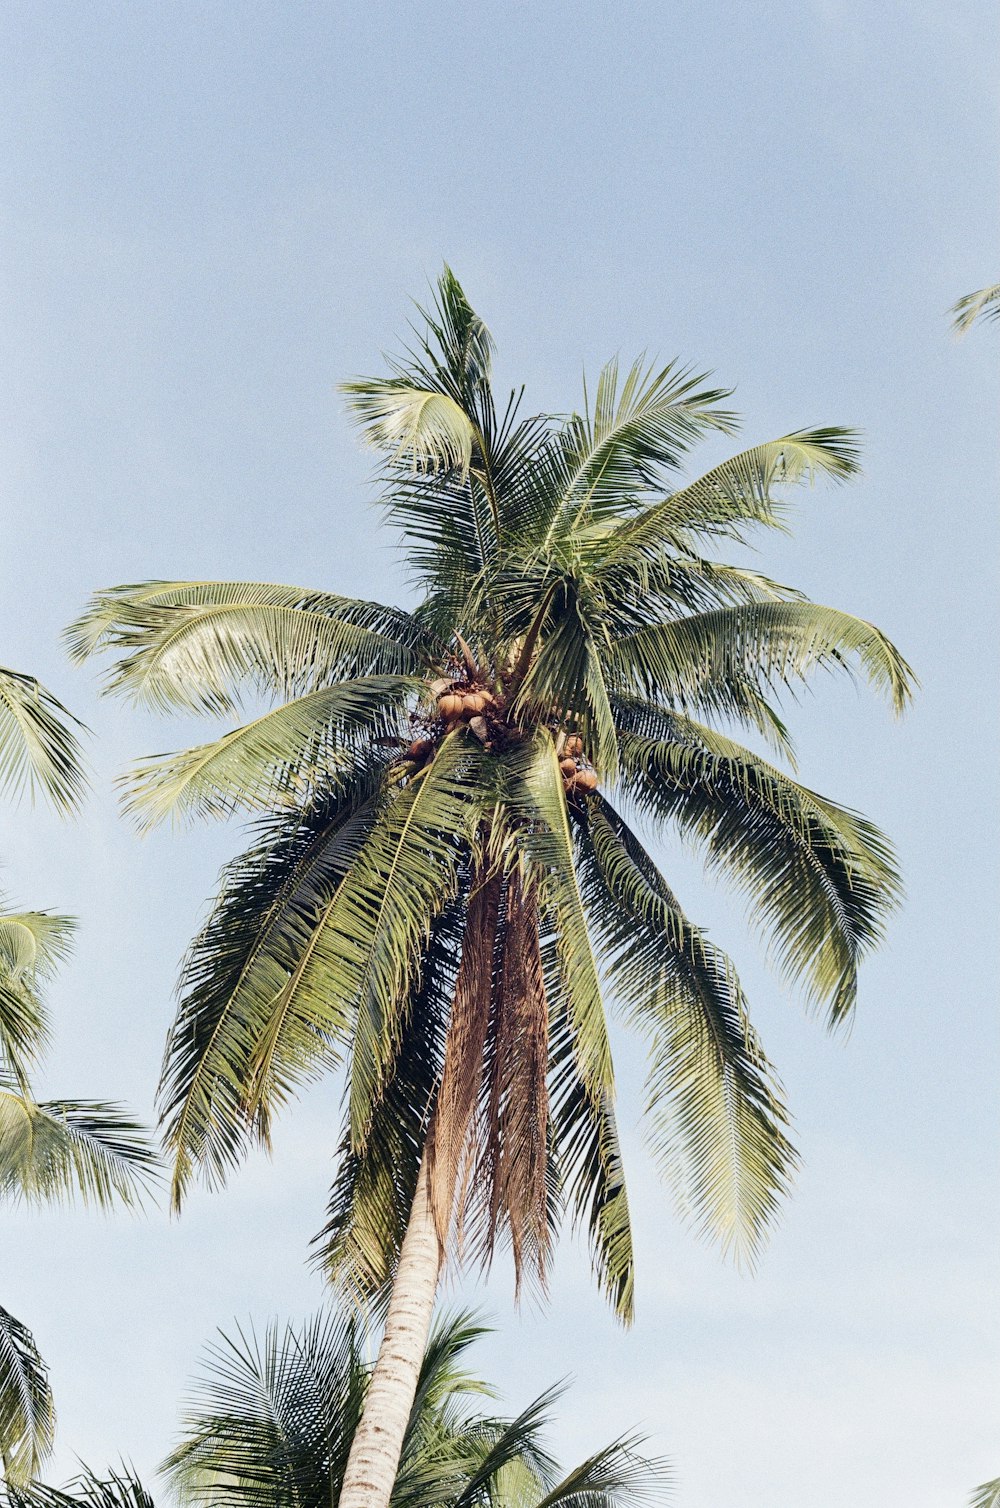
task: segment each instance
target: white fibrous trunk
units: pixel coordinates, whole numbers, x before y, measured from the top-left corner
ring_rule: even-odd
[[[387,1508],[394,1484],[431,1322],[443,1257],[432,1211],[429,1168],[425,1153],[388,1307],[384,1333],[360,1421],[355,1432],[337,1508]]]

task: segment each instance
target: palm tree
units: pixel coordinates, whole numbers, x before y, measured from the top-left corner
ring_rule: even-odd
[[[627,1197],[615,1121],[612,1055],[603,993],[650,1042],[647,1126],[654,1156],[696,1227],[750,1260],[796,1166],[781,1090],[752,1026],[734,965],[689,919],[636,832],[635,820],[691,838],[747,898],[753,919],[772,935],[777,964],[837,1026],[852,1017],[860,959],[878,943],[900,887],[889,844],[869,822],[809,789],[733,736],[743,728],[788,761],[792,747],[774,697],[817,670],[859,670],[901,710],[911,692],[911,670],[879,629],[709,553],[785,520],[785,486],[821,475],[844,481],[857,471],[856,439],[842,428],[803,430],[745,450],[690,482],[678,473],[696,440],[735,428],[722,392],[680,368],[607,365],[579,414],[521,418],[518,394],[498,409],[490,382],[492,338],[447,268],[418,346],[386,376],[347,384],[350,408],[382,457],[383,512],[401,536],[421,597],[414,611],[302,588],[246,582],[151,582],[101,591],[68,636],[75,658],[112,651],[108,689],[156,709],[232,714],[257,697],[266,708],[214,742],[144,762],[126,782],[126,807],[140,823],[256,812],[252,845],[224,871],[218,900],[187,958],[160,1091],[178,1207],[196,1170],[218,1185],[301,1086],[338,1064],[346,1066],[348,1108],[321,1255],[333,1280],[355,1300],[387,1305],[384,1339],[341,1496],[342,1508],[386,1508],[449,1240],[486,1264],[504,1242],[517,1270],[544,1279],[553,1233],[563,1213],[587,1227],[597,1278],[625,1322],[633,1311],[633,1262]]]
[[[370,1376],[365,1333],[351,1320],[320,1314],[300,1327],[269,1325],[262,1339],[242,1331],[210,1348],[204,1375],[182,1424],[182,1440],[161,1468],[180,1503],[202,1508],[335,1508]],[[624,1437],[597,1451],[568,1474],[560,1474],[542,1439],[561,1388],[549,1389],[512,1420],[481,1412],[483,1403],[496,1395],[464,1367],[465,1352],[484,1331],[467,1314],[438,1321],[425,1352],[391,1497],[394,1508],[621,1508],[663,1498],[670,1476],[664,1462],[643,1457],[641,1437]]]
[[[67,918],[40,911],[14,911],[0,901],[0,1198],[35,1204],[77,1196],[100,1207],[133,1202],[149,1184],[157,1161],[139,1126],[116,1104],[62,1100],[41,1102],[35,1098],[30,1079],[50,1036],[43,989],[68,951],[74,923]],[[8,793],[41,790],[58,810],[74,810],[86,785],[80,751],[65,708],[31,677],[0,668],[0,786]],[[52,1445],[55,1418],[46,1368],[28,1328],[0,1306],[0,1474],[10,1486],[33,1478]]]
[[[1000,1508],[1000,1477],[991,1481],[982,1484],[974,1491],[969,1504],[969,1508]]]
[[[977,321],[988,322],[1000,319],[1000,282],[963,296],[952,308],[953,321],[952,328],[956,334],[965,334]]]

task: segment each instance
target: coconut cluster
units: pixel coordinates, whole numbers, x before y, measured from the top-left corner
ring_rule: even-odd
[[[455,685],[440,694],[437,701],[438,713],[446,723],[468,720],[483,713],[486,708],[494,706],[496,699],[488,689],[470,685]]]
[[[431,688],[436,694],[435,708],[439,724],[447,734],[464,722],[487,749],[494,747],[494,738],[504,735],[503,702],[488,688],[471,676],[466,680],[434,683]],[[560,770],[567,793],[593,791],[598,785],[598,775],[585,757],[582,738],[577,734],[568,734],[558,744]],[[414,738],[405,751],[408,760],[421,764],[433,756],[436,739],[426,734]]]
[[[560,769],[567,791],[590,791],[596,789],[598,782],[597,773],[590,765],[584,762],[583,741],[578,735],[567,736],[562,746],[560,757]]]

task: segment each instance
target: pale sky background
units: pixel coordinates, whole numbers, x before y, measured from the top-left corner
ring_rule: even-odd
[[[857,1028],[834,1042],[774,983],[733,902],[704,884],[691,858],[662,854],[689,907],[740,960],[766,1044],[784,1075],[805,1168],[757,1277],[736,1275],[678,1224],[636,1135],[641,1056],[624,1047],[619,1068],[639,1250],[638,1325],[618,1332],[570,1243],[563,1243],[550,1306],[514,1315],[505,1275],[460,1290],[502,1327],[478,1357],[514,1409],[560,1375],[576,1376],[553,1441],[567,1460],[638,1424],[676,1463],[678,1508],[953,1508],[1000,1465],[997,1274],[997,510],[995,486],[997,327],[953,341],[945,312],[958,295],[1000,277],[995,188],[996,24],[987,0],[822,0],[411,4],[6,0],[2,28],[3,532],[2,661],[40,674],[94,729],[95,795],[75,825],[23,810],[4,820],[3,885],[21,901],[79,915],[79,947],[53,994],[57,1032],[45,1092],[126,1098],[149,1116],[177,962],[239,832],[235,827],[137,839],[117,817],[110,783],[128,759],[209,734],[142,718],[95,695],[95,676],[69,667],[57,636],[94,587],[153,576],[253,577],[398,600],[405,590],[387,538],[375,536],[366,458],[348,429],[333,384],[379,363],[443,260],[453,264],[499,341],[501,381],[526,380],[532,406],[563,410],[578,401],[580,374],[614,352],[680,355],[735,385],[748,443],[808,424],[848,422],[865,430],[865,477],[853,488],[804,494],[793,539],[763,542],[762,568],[884,626],[919,670],[924,690],[904,722],[849,686],[826,680],[792,715],[806,781],[875,817],[896,838],[910,896],[886,949],[864,971]],[[281,1125],[275,1161],[253,1160],[222,1195],[193,1197],[183,1219],[6,1214],[0,1301],[30,1324],[50,1365],[61,1417],[56,1481],[81,1457],[99,1467],[123,1454],[149,1476],[173,1439],[180,1395],[216,1325],[307,1313],[323,1296],[303,1257],[321,1218],[339,1112],[333,1083],[312,1093]]]

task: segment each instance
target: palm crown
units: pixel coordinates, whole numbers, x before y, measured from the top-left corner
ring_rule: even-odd
[[[499,409],[491,387],[492,338],[447,270],[417,347],[384,378],[348,383],[348,403],[382,460],[383,512],[399,533],[421,597],[412,611],[308,589],[254,583],[154,582],[102,591],[70,632],[74,655],[113,652],[109,688],[154,708],[231,713],[251,696],[271,703],[257,717],[205,746],[147,761],[127,780],[126,804],[144,826],[170,816],[259,814],[251,845],[224,873],[219,897],[185,964],[180,1008],[168,1042],[162,1090],[178,1202],[196,1168],[219,1181],[254,1139],[268,1141],[273,1114],[305,1081],[346,1061],[348,1115],[322,1250],[332,1275],[359,1296],[385,1290],[424,1156],[439,1236],[461,1227],[467,1249],[488,1259],[499,1238],[541,1273],[561,1210],[588,1227],[596,1271],[622,1318],[632,1314],[633,1266],[627,1199],[615,1125],[613,1064],[604,994],[650,1042],[647,1124],[653,1152],[696,1224],[727,1247],[751,1256],[795,1166],[780,1088],[751,1025],[735,967],[687,916],[634,829],[636,820],[688,834],[732,878],[775,941],[777,961],[836,1024],[852,1014],[860,959],[878,942],[899,886],[890,848],[878,831],[735,740],[741,729],[790,754],[775,695],[818,668],[858,670],[902,709],[913,679],[900,654],[877,628],[719,558],[714,551],[783,521],[786,484],[856,472],[856,442],[844,429],[804,430],[741,452],[695,481],[677,480],[687,453],[702,436],[735,428],[723,393],[679,367],[606,366],[580,414],[523,418],[516,396]]]
[[[338,1501],[352,1437],[361,1413],[369,1377],[364,1328],[349,1320],[319,1314],[299,1328],[270,1324],[261,1338],[252,1332],[220,1337],[207,1354],[205,1368],[184,1416],[180,1442],[162,1467],[177,1499],[193,1508],[327,1508]],[[483,1331],[468,1315],[440,1319],[426,1346],[391,1499],[394,1508],[630,1508],[662,1499],[670,1476],[664,1461],[644,1456],[641,1436],[613,1440],[567,1473],[560,1472],[543,1439],[561,1387],[548,1390],[511,1419],[489,1409],[494,1391],[468,1369],[466,1353]]]

